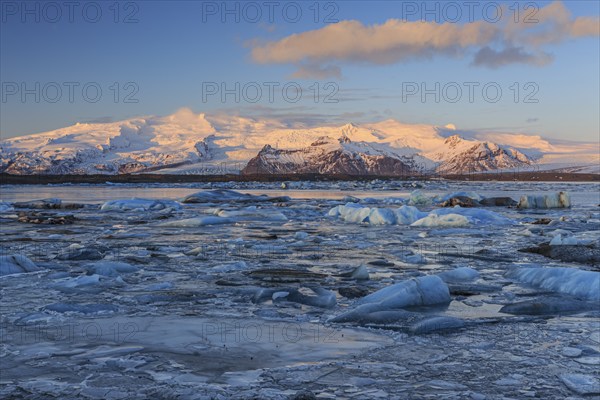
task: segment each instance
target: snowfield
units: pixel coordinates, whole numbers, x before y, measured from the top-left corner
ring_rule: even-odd
[[[215,398],[307,399],[316,398],[461,398],[482,399],[519,398],[593,398],[600,395],[600,196],[594,183],[477,183],[382,181],[345,182],[204,183],[200,184],[4,186],[1,192],[0,316],[1,398],[98,398],[121,399],[170,398],[192,399]]]

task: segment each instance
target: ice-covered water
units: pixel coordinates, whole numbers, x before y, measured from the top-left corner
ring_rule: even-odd
[[[305,389],[324,398],[485,398],[558,398],[599,393],[598,366],[600,359],[600,306],[594,293],[598,278],[598,241],[600,237],[600,194],[596,183],[494,183],[402,182],[290,182],[286,191],[277,183],[219,183],[207,184],[4,186],[0,192],[1,246],[1,397],[171,398],[235,397],[288,398]],[[572,208],[522,210],[515,207],[439,208],[439,200],[451,193],[476,193],[483,197],[538,195],[563,191],[570,193]],[[418,218],[449,214],[466,218],[461,224],[379,224],[403,206],[419,209]],[[191,204],[175,202],[203,189],[231,189],[264,197],[244,196]],[[353,203],[368,210],[374,221],[342,218],[331,209]],[[12,204],[47,198],[63,200],[49,203]]]

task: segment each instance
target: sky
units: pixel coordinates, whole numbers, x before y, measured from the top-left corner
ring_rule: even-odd
[[[258,118],[276,118],[294,127],[369,122],[393,118],[402,122],[454,126],[462,130],[523,133],[565,140],[600,141],[600,1],[533,2],[443,1],[225,1],[99,1],[53,2],[0,1],[0,135],[1,139],[57,129],[80,122],[106,122],[146,115],[169,115],[186,106],[196,112],[236,114]]]

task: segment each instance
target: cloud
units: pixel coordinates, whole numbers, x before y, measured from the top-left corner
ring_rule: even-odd
[[[460,24],[448,22],[408,21],[397,19],[390,19],[383,23],[368,26],[356,20],[346,20],[315,30],[294,34],[275,41],[260,42],[256,40],[250,43],[252,61],[261,64],[292,64],[298,68],[293,76],[301,78],[341,77],[341,68],[335,64],[346,63],[384,65],[437,56],[472,57],[471,65],[496,68],[511,64],[548,65],[554,58],[541,47],[581,37],[596,37],[600,35],[600,19],[596,17],[572,17],[562,2],[557,1],[539,9],[535,14],[524,13],[518,23],[513,22],[514,14],[504,6],[503,19],[496,23],[491,23],[481,20]]]
[[[301,65],[291,76],[291,78],[300,79],[321,79],[334,78],[341,79],[341,68],[337,66],[329,65],[330,66],[308,65]]]
[[[495,36],[497,27],[481,21],[463,25],[448,23],[441,24],[425,22],[407,22],[391,19],[380,25],[366,26],[355,20],[342,21],[319,29],[289,36],[278,41],[256,44],[252,50],[252,59],[259,63],[299,63],[307,60],[314,62],[331,60],[364,61],[379,64],[387,64],[432,52],[456,52],[458,49],[489,42]]]
[[[485,66],[491,68],[498,68],[506,65],[520,63],[541,66],[547,65],[553,61],[553,56],[544,52],[540,52],[536,54],[527,52],[523,47],[511,47],[498,51],[493,49],[488,46],[485,46],[476,52],[472,64],[476,66]]]

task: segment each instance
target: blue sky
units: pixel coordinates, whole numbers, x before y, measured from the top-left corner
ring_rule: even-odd
[[[360,1],[314,2],[277,2],[271,21],[268,2],[226,2],[233,13],[222,16],[224,2],[163,1],[111,2],[80,2],[70,17],[68,5],[59,2],[60,13],[43,2],[1,2],[0,71],[2,86],[0,133],[3,138],[50,130],[85,121],[112,121],[140,115],[166,115],[186,106],[197,112],[223,112],[260,117],[276,117],[294,124],[309,124],[359,122],[394,118],[404,122],[443,125],[451,123],[461,129],[520,132],[560,139],[599,141],[600,48],[598,34],[599,1],[539,2],[518,2],[519,16],[515,16],[514,1],[503,3],[503,21],[493,22],[495,5],[479,1],[469,17],[466,2],[452,2],[456,7],[443,10],[445,2]],[[236,102],[233,93],[222,99],[219,92],[211,96],[202,91],[212,86],[234,88],[239,84],[240,101]],[[443,25],[459,29],[455,33],[465,44],[442,43],[451,33],[436,30]],[[287,101],[281,87],[285,86],[302,89],[299,102]],[[511,22],[518,29],[527,17],[539,19],[517,36],[509,36]],[[276,82],[272,103],[268,100],[268,82]],[[474,85],[473,102],[468,99],[469,85]],[[423,99],[420,90],[424,88],[434,91]],[[438,11],[422,17],[423,7]],[[425,22],[425,40],[420,27],[411,24]],[[547,34],[537,41],[533,37],[537,31]],[[258,98],[255,86],[260,86],[263,94]],[[500,30],[488,38],[490,28]],[[73,100],[69,99],[69,84],[73,89]],[[393,26],[383,25],[390,20],[397,20]],[[96,96],[96,88],[102,89],[102,96]],[[317,87],[321,97],[313,98]],[[240,93],[245,84],[247,97]],[[454,18],[458,9],[463,18]],[[24,88],[31,91],[22,98]],[[257,7],[263,15],[256,18]]]

